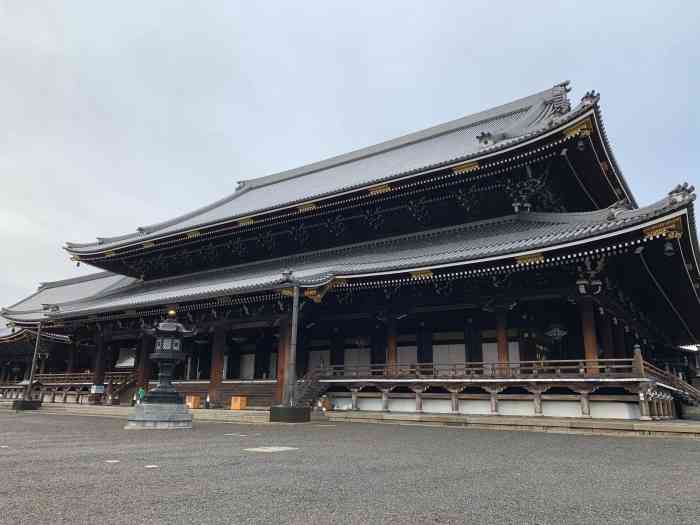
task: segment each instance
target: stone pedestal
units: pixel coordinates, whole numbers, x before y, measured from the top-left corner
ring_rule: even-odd
[[[12,409],[18,411],[33,410],[37,410],[41,407],[42,401],[40,400],[32,400],[18,399],[13,401],[12,405]]]
[[[277,422],[296,423],[309,422],[310,420],[311,411],[310,407],[274,406],[270,408],[270,422]]]
[[[184,404],[180,403],[164,403],[143,401],[144,402],[135,406],[131,411],[126,424],[125,429],[192,429],[192,415]]]

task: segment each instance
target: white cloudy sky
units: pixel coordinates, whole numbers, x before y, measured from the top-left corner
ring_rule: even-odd
[[[61,247],[65,241],[90,241],[96,236],[124,233],[208,203],[233,191],[237,180],[263,175],[340,153],[458,117],[538,91],[568,78],[572,81],[574,101],[591,88],[601,92],[606,126],[623,172],[642,205],[660,197],[679,181],[698,183],[700,117],[696,98],[700,90],[700,4],[688,1],[473,2],[469,1],[352,1],[256,2],[0,0],[0,305],[9,305],[34,290],[39,282],[79,275],[91,269],[73,267]]]

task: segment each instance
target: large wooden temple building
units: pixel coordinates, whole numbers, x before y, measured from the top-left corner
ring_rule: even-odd
[[[640,207],[616,162],[602,122],[598,95],[591,91],[572,107],[567,82],[485,111],[366,148],[281,173],[243,181],[233,193],[208,206],[123,235],[64,247],[75,261],[101,270],[88,276],[42,284],[36,293],[1,311],[11,326],[0,331],[0,397],[20,396],[38,325],[54,338],[41,341],[34,393],[46,402],[127,403],[138,386],[148,386],[157,373],[148,357],[155,343],[146,332],[175,308],[179,321],[197,333],[187,344],[187,359],[176,367],[176,387],[195,405],[229,409],[232,399],[244,399],[249,407],[268,407],[280,401],[292,330],[297,332],[298,403],[313,403],[322,395],[332,410],[342,410],[643,419],[676,417],[684,406],[700,403],[696,346],[700,332],[700,271],[692,186],[675,184],[655,203]],[[292,289],[301,290],[298,324],[292,326]]]

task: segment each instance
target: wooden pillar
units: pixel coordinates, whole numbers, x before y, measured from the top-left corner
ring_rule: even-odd
[[[397,335],[396,318],[390,317],[387,323],[387,337],[386,344],[387,348],[386,359],[386,363],[389,375],[395,375],[397,371],[396,364],[397,366]]]
[[[581,391],[580,394],[580,398],[582,417],[586,418],[590,418],[590,393],[587,391]]]
[[[104,390],[105,365],[107,349],[103,335],[97,335],[95,339],[95,353],[93,361],[92,381],[92,385],[91,389]],[[88,403],[97,405],[102,404],[103,392],[91,392],[88,398]]]
[[[426,388],[422,387],[412,387],[412,389],[415,395],[416,411],[418,413],[422,413],[423,411],[423,405],[422,394]]]
[[[281,403],[283,399],[283,395],[285,375],[287,356],[287,350],[289,345],[290,329],[290,318],[285,317],[280,319],[279,328],[278,355],[277,360],[277,380],[275,388],[275,400],[277,403]]]
[[[534,412],[536,416],[543,416],[542,401],[542,388],[535,388],[531,390],[533,394]]]
[[[358,395],[359,389],[355,388],[351,388],[351,396],[352,402],[351,409],[354,410],[358,410]]]
[[[390,390],[388,389],[382,389],[381,392],[382,397],[381,398],[382,407],[382,411],[387,412],[389,411],[389,397],[388,395]]]
[[[151,335],[143,334],[140,339],[139,360],[137,371],[137,387],[143,387],[144,389],[148,389],[148,384],[151,374],[151,367],[152,363],[149,356],[154,350],[154,339]]]
[[[490,395],[490,415],[498,415],[498,403],[497,394],[502,390],[499,388],[484,388]]]
[[[601,316],[600,320],[601,322],[601,331],[603,351],[603,359],[614,359],[616,356],[616,351],[614,345],[613,330],[612,321],[610,316]]]
[[[649,400],[646,391],[640,390],[638,394],[639,398],[640,418],[642,420],[651,420],[651,409]]]
[[[508,352],[507,320],[507,311],[503,309],[499,309],[496,313],[496,330],[498,359],[499,363],[508,363],[509,359]]]
[[[217,407],[221,406],[221,401],[219,398],[219,388],[221,384],[223,375],[223,369],[224,355],[226,347],[226,328],[222,326],[216,326],[212,339],[210,376],[208,389],[209,403],[209,407]]]
[[[583,298],[580,303],[581,311],[582,330],[584,347],[584,359],[588,362],[586,368],[586,375],[598,375],[598,369],[597,364],[598,354],[594,308],[592,299],[588,298]]]
[[[456,387],[448,387],[448,391],[450,392],[451,410],[451,413],[455,414],[459,414],[459,400],[458,395],[463,389],[463,385]]]

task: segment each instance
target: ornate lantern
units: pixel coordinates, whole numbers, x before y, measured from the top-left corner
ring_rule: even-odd
[[[185,328],[177,319],[175,310],[169,310],[167,318],[159,323],[154,329],[148,329],[144,331],[155,337],[155,345],[154,352],[149,355],[150,359],[159,365],[159,385],[147,394],[145,401],[160,403],[182,403],[181,398],[171,382],[175,366],[187,357],[183,350],[185,338],[193,336],[194,332]]]
[[[182,324],[177,321],[175,310],[170,310],[166,319],[162,321],[153,329],[147,329],[145,332],[156,337],[154,352],[149,355],[150,359],[159,365],[159,383],[157,387],[147,393],[143,401],[132,409],[127,422],[126,429],[169,428],[192,428],[192,416],[184,405],[181,397],[176,390],[171,381],[176,364],[184,359],[183,344],[184,338],[192,336],[194,332],[185,328]]]

